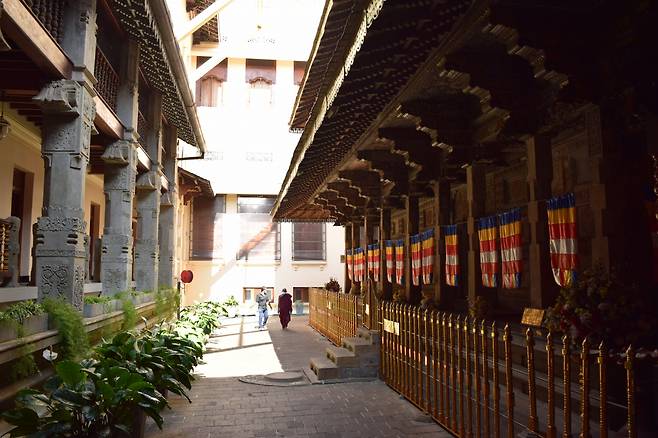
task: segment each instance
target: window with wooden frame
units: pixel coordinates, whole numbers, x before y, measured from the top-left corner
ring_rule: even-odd
[[[326,260],[326,223],[308,223],[298,222],[293,224],[292,229],[292,257],[293,261],[322,261]]]
[[[192,204],[192,225],[191,234],[190,257],[193,260],[210,260],[222,257],[222,237],[223,219],[225,212],[225,195],[219,195],[212,198],[206,197],[195,197]]]
[[[253,108],[267,108],[273,101],[272,87],[276,82],[276,61],[272,60],[260,60],[246,59],[245,80],[250,85],[249,92],[249,105]]]
[[[220,106],[223,102],[223,84],[227,79],[227,61],[226,59],[214,67],[200,79],[196,83],[196,102],[197,106],[206,107],[215,107]],[[197,68],[210,58],[204,57],[197,57]]]

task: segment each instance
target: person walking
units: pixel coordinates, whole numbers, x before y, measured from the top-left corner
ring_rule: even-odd
[[[258,307],[258,329],[262,330],[266,328],[266,324],[269,316],[268,307],[271,309],[271,304],[265,287],[261,287],[261,292],[257,295],[256,300]]]
[[[282,328],[285,330],[290,322],[292,309],[292,297],[284,287],[281,294],[278,299],[278,307],[279,317]]]

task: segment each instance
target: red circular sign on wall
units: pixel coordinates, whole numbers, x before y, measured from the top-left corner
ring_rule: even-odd
[[[180,278],[183,283],[191,283],[193,279],[193,272],[190,270],[185,270],[181,272]]]

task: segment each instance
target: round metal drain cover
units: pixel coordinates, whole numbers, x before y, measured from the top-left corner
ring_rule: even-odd
[[[299,381],[303,380],[304,376],[302,372],[279,372],[275,373],[272,373],[264,376],[266,380],[283,383],[287,383]]]

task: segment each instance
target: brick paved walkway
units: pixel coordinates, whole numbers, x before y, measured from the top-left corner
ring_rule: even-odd
[[[432,422],[428,422],[421,412],[380,381],[346,383],[295,387],[280,387],[253,385],[240,382],[236,376],[259,375],[286,370],[298,370],[307,365],[311,356],[323,354],[328,342],[308,326],[306,317],[294,317],[287,331],[282,331],[275,315],[268,323],[268,331],[257,331],[255,318],[242,318],[227,320],[208,345],[204,364],[197,368],[198,377],[190,394],[192,405],[182,398],[170,396],[172,410],[164,412],[165,422],[164,430],[160,432],[154,424],[149,425],[147,437],[395,437],[421,436],[446,437],[452,436]]]

